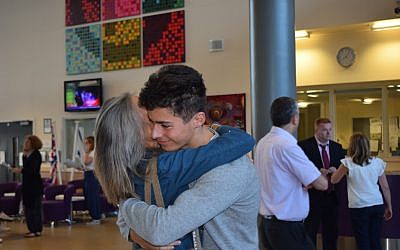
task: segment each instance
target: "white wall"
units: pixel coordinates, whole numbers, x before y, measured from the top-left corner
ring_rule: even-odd
[[[359,82],[400,79],[399,63],[400,47],[400,29],[380,31],[371,31],[366,24],[365,29],[313,35],[312,32],[310,39],[297,40],[296,45],[297,83],[299,86],[310,85],[329,84]],[[356,55],[355,63],[349,68],[344,68],[339,65],[336,60],[336,53],[342,46],[349,46],[355,49]]]
[[[62,118],[74,118],[94,116],[86,113],[78,114],[64,113],[63,100],[63,80],[103,77],[105,99],[127,91],[138,91],[150,74],[159,67],[150,67],[117,71],[67,76],[65,72],[65,0],[11,0],[0,2],[0,30],[2,40],[0,44],[0,121],[8,121],[30,119],[35,122],[34,133],[45,139],[49,139],[50,135],[44,135],[42,126],[43,118],[52,118],[56,123],[58,138],[62,135]],[[185,4],[186,24],[186,63],[194,67],[203,73],[209,94],[245,93],[249,96],[249,90],[248,5],[247,1],[237,0],[222,0],[214,1],[206,0],[196,1],[186,0]],[[217,53],[208,53],[208,43],[209,39],[225,39],[225,51]],[[248,98],[248,106],[247,113],[250,114],[250,99]]]
[[[394,18],[394,9],[397,5],[395,0],[295,0],[296,12],[296,29],[311,29],[335,26],[368,22],[378,20]]]

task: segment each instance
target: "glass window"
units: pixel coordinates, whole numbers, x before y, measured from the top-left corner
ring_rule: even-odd
[[[329,117],[329,92],[326,90],[311,89],[307,90],[297,90],[297,97],[300,113],[300,122],[298,130],[298,140],[302,140],[310,137],[314,135],[314,122],[317,118],[324,117]]]
[[[66,152],[63,156],[63,161],[65,161],[65,159],[74,159],[75,157],[73,153],[74,142],[75,136],[75,127],[78,126],[81,130],[83,133],[83,137],[92,136],[94,135],[95,119],[96,118],[89,118],[87,119],[65,119],[65,136],[64,141],[65,145],[64,147]]]
[[[400,105],[400,85],[394,86],[396,85],[391,85],[389,86],[388,87],[388,107],[389,131],[389,146],[391,155],[395,156],[399,156],[400,154],[400,148],[399,139],[400,135],[399,130]]]
[[[366,90],[336,90],[336,105],[335,109],[336,117],[336,121],[334,121],[336,125],[336,141],[342,144],[344,149],[348,149],[349,140],[351,135],[356,132],[360,132],[366,135],[370,139],[371,152],[375,155],[383,149],[382,142],[382,98],[381,89],[370,89]]]

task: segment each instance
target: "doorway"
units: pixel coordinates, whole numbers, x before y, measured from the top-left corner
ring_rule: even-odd
[[[94,131],[95,123],[96,118],[85,118],[81,119],[64,119],[64,126],[65,130],[64,137],[64,143],[65,154],[62,154],[63,163],[66,159],[73,159],[73,150],[75,134],[75,127],[78,126],[83,132],[83,138],[94,135]]]
[[[24,137],[32,134],[32,121],[26,120],[24,121],[0,122],[0,164],[2,163],[9,164],[13,166],[22,166],[22,161],[20,160],[23,149],[23,145]],[[13,181],[18,181],[16,175],[14,174],[6,167],[2,164],[0,168],[0,183],[8,182]]]

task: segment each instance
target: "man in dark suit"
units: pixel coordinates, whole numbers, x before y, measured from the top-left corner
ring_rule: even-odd
[[[342,145],[331,140],[332,132],[332,125],[330,120],[326,118],[320,118],[315,121],[315,133],[313,137],[297,142],[307,156],[321,172],[324,175],[328,178],[329,184],[328,190],[324,191],[320,191],[315,189],[309,189],[309,193],[310,207],[309,214],[305,221],[305,227],[310,237],[316,246],[316,236],[321,223],[322,227],[322,235],[323,249],[326,250],[337,249],[338,225],[338,195],[335,191],[335,187],[330,182],[330,176],[341,164],[340,160],[344,158],[344,152]]]

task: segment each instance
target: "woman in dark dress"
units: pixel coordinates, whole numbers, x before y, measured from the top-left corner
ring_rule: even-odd
[[[41,155],[38,149],[42,148],[42,141],[36,136],[30,135],[25,138],[23,153],[23,165],[22,169],[16,167],[15,172],[22,173],[22,190],[24,210],[27,225],[29,232],[25,234],[25,237],[36,237],[41,235],[42,229],[42,207],[41,203],[43,192],[43,185],[40,173],[40,169],[42,161]]]

